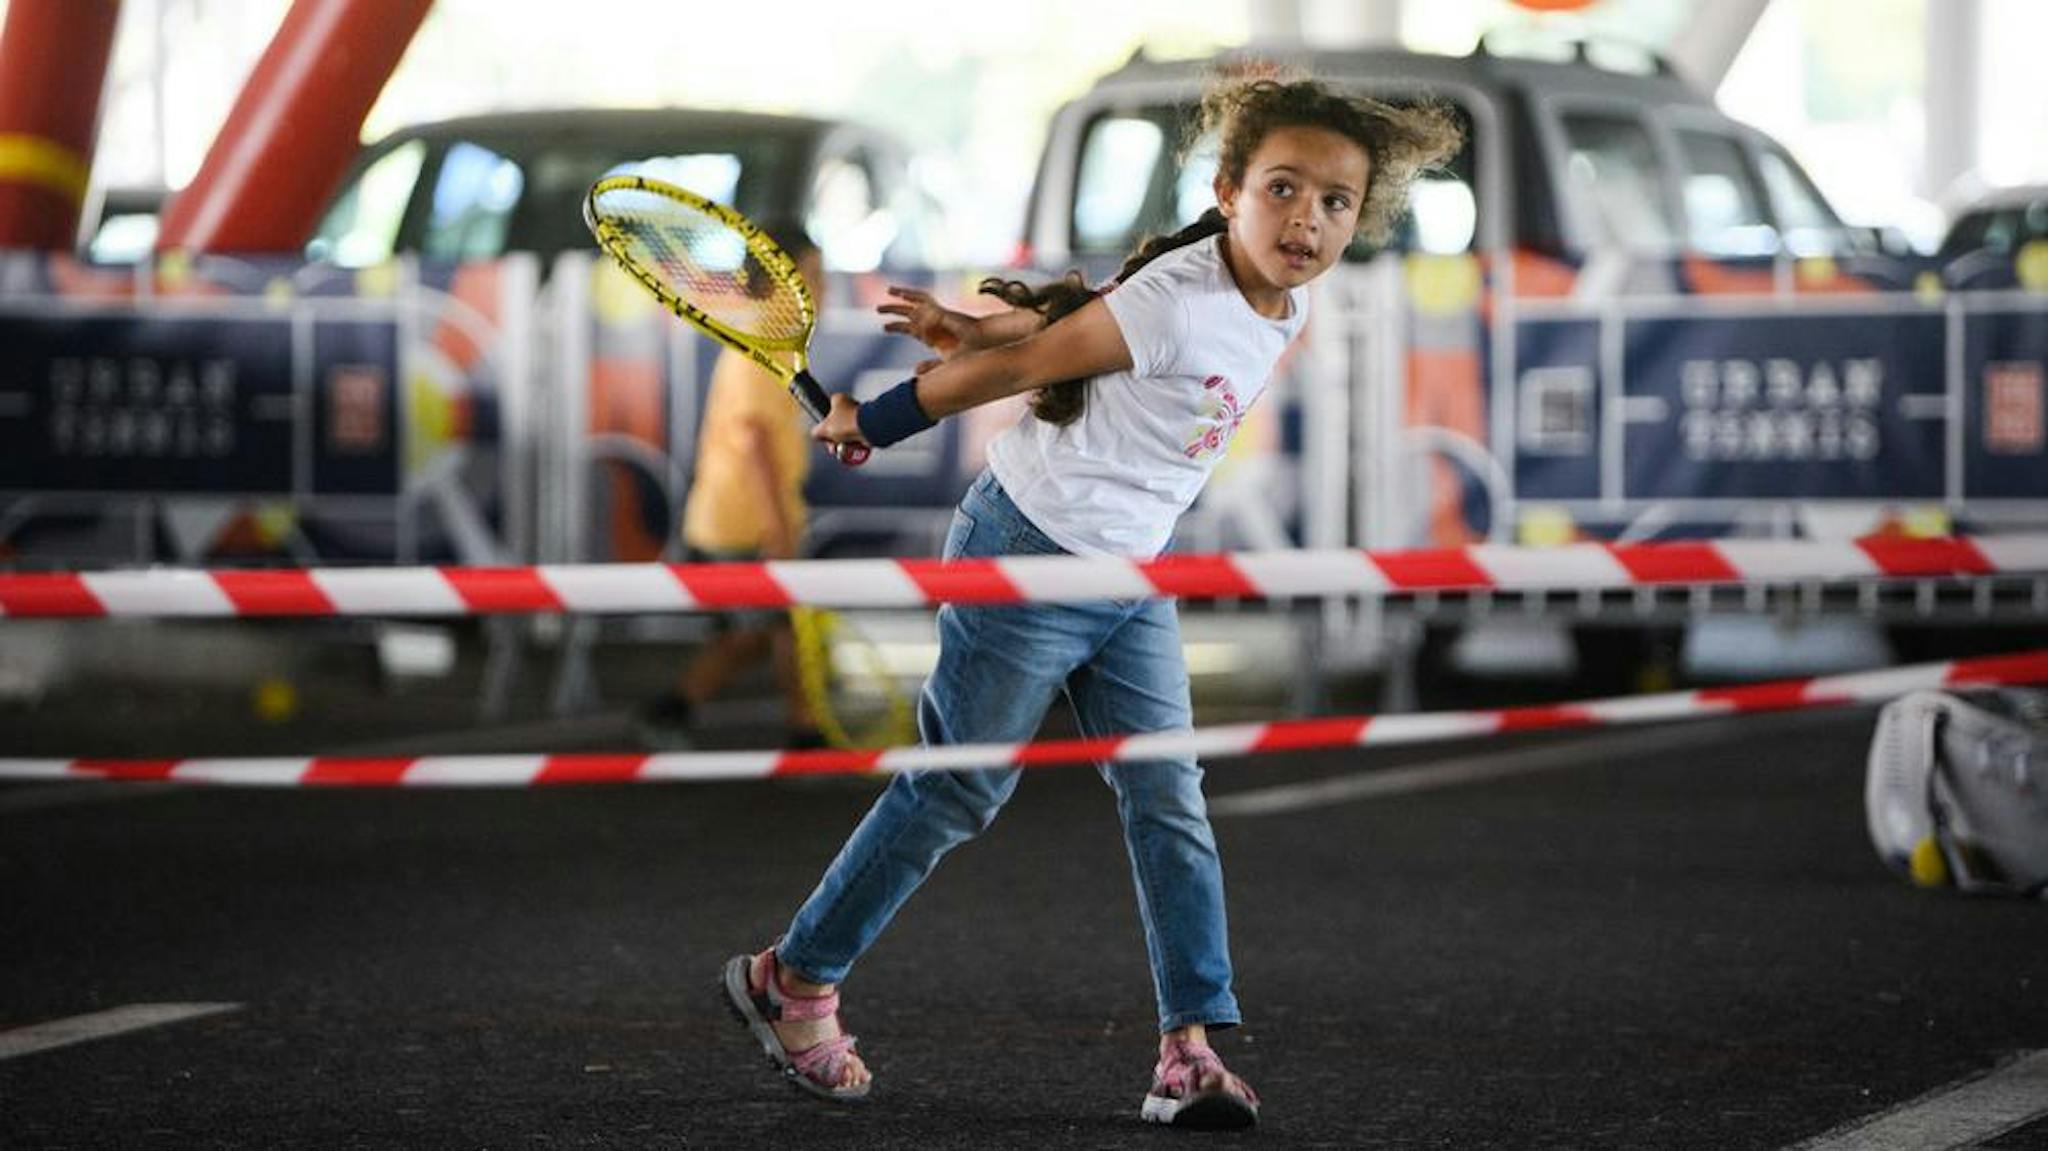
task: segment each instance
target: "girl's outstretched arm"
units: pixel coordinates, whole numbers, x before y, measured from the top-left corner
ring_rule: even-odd
[[[1026,308],[1011,308],[1000,312],[977,316],[944,307],[926,290],[891,284],[888,291],[893,300],[877,305],[876,312],[891,318],[883,324],[883,331],[910,336],[939,353],[939,359],[925,361],[918,366],[921,373],[959,352],[998,346],[1016,341],[1042,328],[1045,322],[1043,314]]]
[[[1133,364],[1121,330],[1102,300],[1093,300],[1051,327],[1042,327],[1014,341],[959,355],[916,380],[916,395],[923,412],[934,420],[977,406],[1067,380],[1085,378],[1128,369]]]
[[[871,402],[900,415],[910,399],[927,424],[967,409],[1066,380],[1085,378],[1131,368],[1132,360],[1121,330],[1105,304],[1099,299],[1088,303],[1056,324],[1002,345],[960,353]],[[828,443],[869,443],[857,419],[860,406],[843,394],[834,397],[830,413],[814,432],[814,438]]]

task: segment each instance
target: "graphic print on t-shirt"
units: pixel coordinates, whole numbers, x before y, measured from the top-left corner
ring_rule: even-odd
[[[1184,445],[1183,452],[1188,459],[1199,460],[1218,455],[1228,447],[1244,417],[1244,408],[1225,377],[1211,375],[1203,381],[1205,393],[1199,415],[1200,420],[1194,438]]]

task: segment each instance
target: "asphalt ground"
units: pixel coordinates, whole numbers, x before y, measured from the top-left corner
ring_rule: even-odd
[[[1086,1148],[1222,1143],[1298,1147],[1729,1148],[1790,1146],[2048,1047],[2048,922],[2040,905],[1913,890],[1881,868],[1864,837],[1861,793],[1872,711],[1861,709],[1397,749],[1329,751],[1217,762],[1210,771],[1246,1026],[1217,1038],[1218,1049],[1265,1097],[1263,1124],[1250,1135],[1193,1135],[1147,1128],[1136,1117],[1156,1043],[1146,965],[1110,794],[1089,769],[1049,768],[1029,778],[989,835],[951,856],[846,984],[847,1020],[879,1077],[875,1098],[857,1109],[812,1102],[780,1083],[713,991],[720,962],[775,935],[880,785],[857,780],[464,791],[245,791],[148,785],[19,785],[0,792],[0,1048],[11,1030],[134,1004],[237,1004],[219,1013],[0,1060],[0,1147],[723,1147]],[[1246,792],[1408,769],[1421,787],[1258,815],[1226,814]],[[23,743],[58,743],[66,702],[5,719]],[[2048,1145],[2042,1122],[1983,1143],[1998,1148]],[[143,740],[117,712],[97,746]]]

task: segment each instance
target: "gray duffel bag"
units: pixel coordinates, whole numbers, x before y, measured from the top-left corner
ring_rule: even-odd
[[[1919,886],[2041,897],[2048,889],[2048,729],[2048,692],[2026,688],[1959,691],[1918,691],[1891,702],[1880,711],[1866,776],[1866,816],[1873,845],[1887,865]]]

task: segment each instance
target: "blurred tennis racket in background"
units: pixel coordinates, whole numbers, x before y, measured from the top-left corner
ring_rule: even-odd
[[[853,749],[900,746],[917,738],[913,709],[879,647],[840,613],[800,605],[790,610],[798,663],[799,684],[818,729],[832,748]]]
[[[813,421],[822,420],[829,409],[829,396],[807,370],[808,347],[817,317],[814,304],[795,261],[753,223],[733,209],[675,185],[642,176],[620,175],[599,180],[589,191],[584,206],[585,221],[600,247],[671,311],[705,333],[754,360],[780,380]],[[871,454],[867,446],[849,443],[833,449],[841,463],[856,467]]]

